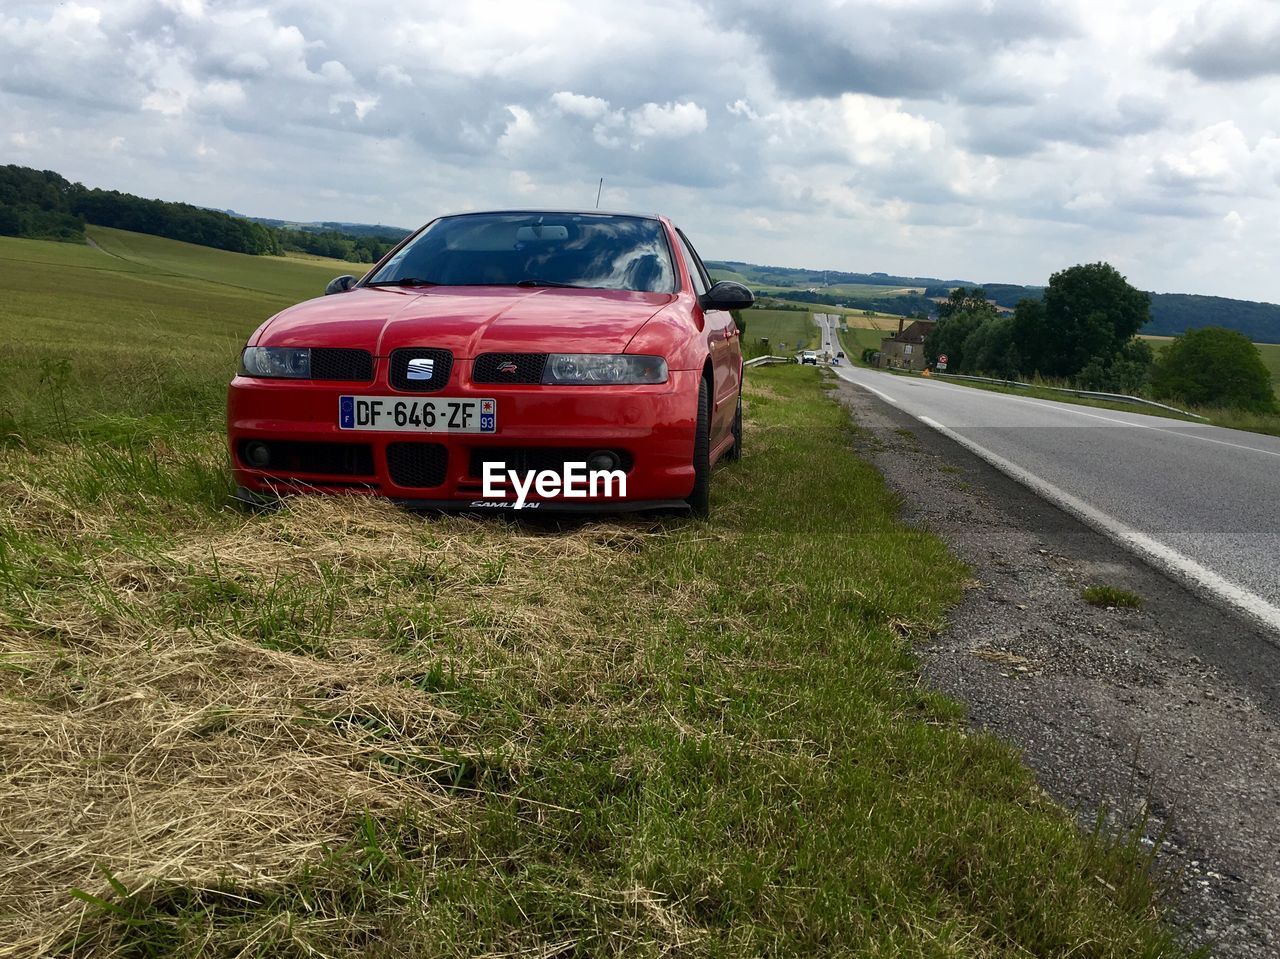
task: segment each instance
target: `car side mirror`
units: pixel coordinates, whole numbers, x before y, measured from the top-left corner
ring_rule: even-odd
[[[746,309],[752,306],[754,302],[754,295],[748,288],[734,281],[723,280],[714,284],[707,293],[703,294],[699,299],[700,304],[704,310],[739,310]]]
[[[325,289],[325,295],[329,295],[346,292],[356,285],[357,279],[351,275],[344,275],[335,278],[328,283]]]

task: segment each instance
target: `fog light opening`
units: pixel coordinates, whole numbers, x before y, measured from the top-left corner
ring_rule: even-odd
[[[249,466],[260,469],[266,468],[270,463],[270,449],[266,443],[259,441],[254,441],[246,444],[244,448],[244,457]]]
[[[595,471],[612,471],[620,468],[620,459],[613,451],[599,450],[589,454],[586,461],[588,469]]]

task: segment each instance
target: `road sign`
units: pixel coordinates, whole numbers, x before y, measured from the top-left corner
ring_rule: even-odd
[[[948,358],[946,354],[940,354],[937,359],[938,364],[945,366],[948,362]]]

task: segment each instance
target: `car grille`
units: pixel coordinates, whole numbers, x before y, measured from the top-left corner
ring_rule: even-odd
[[[341,348],[311,348],[311,378],[318,380],[352,381],[367,382],[374,378],[374,367],[372,354],[365,350]]]
[[[541,382],[548,355],[544,353],[489,353],[478,356],[473,365],[472,380],[476,383],[499,384],[505,383],[516,384],[536,384]]]
[[[415,488],[427,488],[440,486],[445,480],[448,462],[448,453],[446,447],[438,443],[400,442],[387,445],[387,464],[391,479],[397,486]]]
[[[448,350],[428,348],[401,348],[393,351],[391,355],[390,372],[390,381],[393,388],[406,392],[422,393],[439,391],[447,385],[450,377],[453,359],[452,355]],[[416,378],[422,372],[411,368],[411,361],[422,361],[430,373],[429,378]]]
[[[550,447],[478,447],[472,449],[469,464],[469,475],[482,478],[485,462],[505,462],[505,469],[520,472],[551,470],[562,473],[566,462],[584,462],[591,453],[604,450],[612,452],[619,458],[621,470],[629,473],[634,463],[631,452],[604,447],[578,448]]]
[[[299,473],[356,476],[374,476],[372,449],[368,444],[288,441],[240,440],[238,447],[239,460],[246,466],[275,474],[295,474]],[[268,451],[268,462],[260,467],[252,466],[245,448],[251,444],[265,446]]]

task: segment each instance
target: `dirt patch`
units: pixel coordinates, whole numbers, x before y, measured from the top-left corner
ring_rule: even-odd
[[[857,442],[903,499],[904,517],[940,535],[974,569],[971,586],[945,632],[920,650],[925,681],[968,704],[972,722],[1018,745],[1045,789],[1091,827],[1102,814],[1121,827],[1137,826],[1176,889],[1175,912],[1222,957],[1272,957],[1280,952],[1280,646],[1249,624],[1207,603],[940,435],[854,386],[839,384],[838,395],[866,431]],[[1091,606],[1081,595],[1090,586],[1112,587],[1142,598],[1142,610]]]

